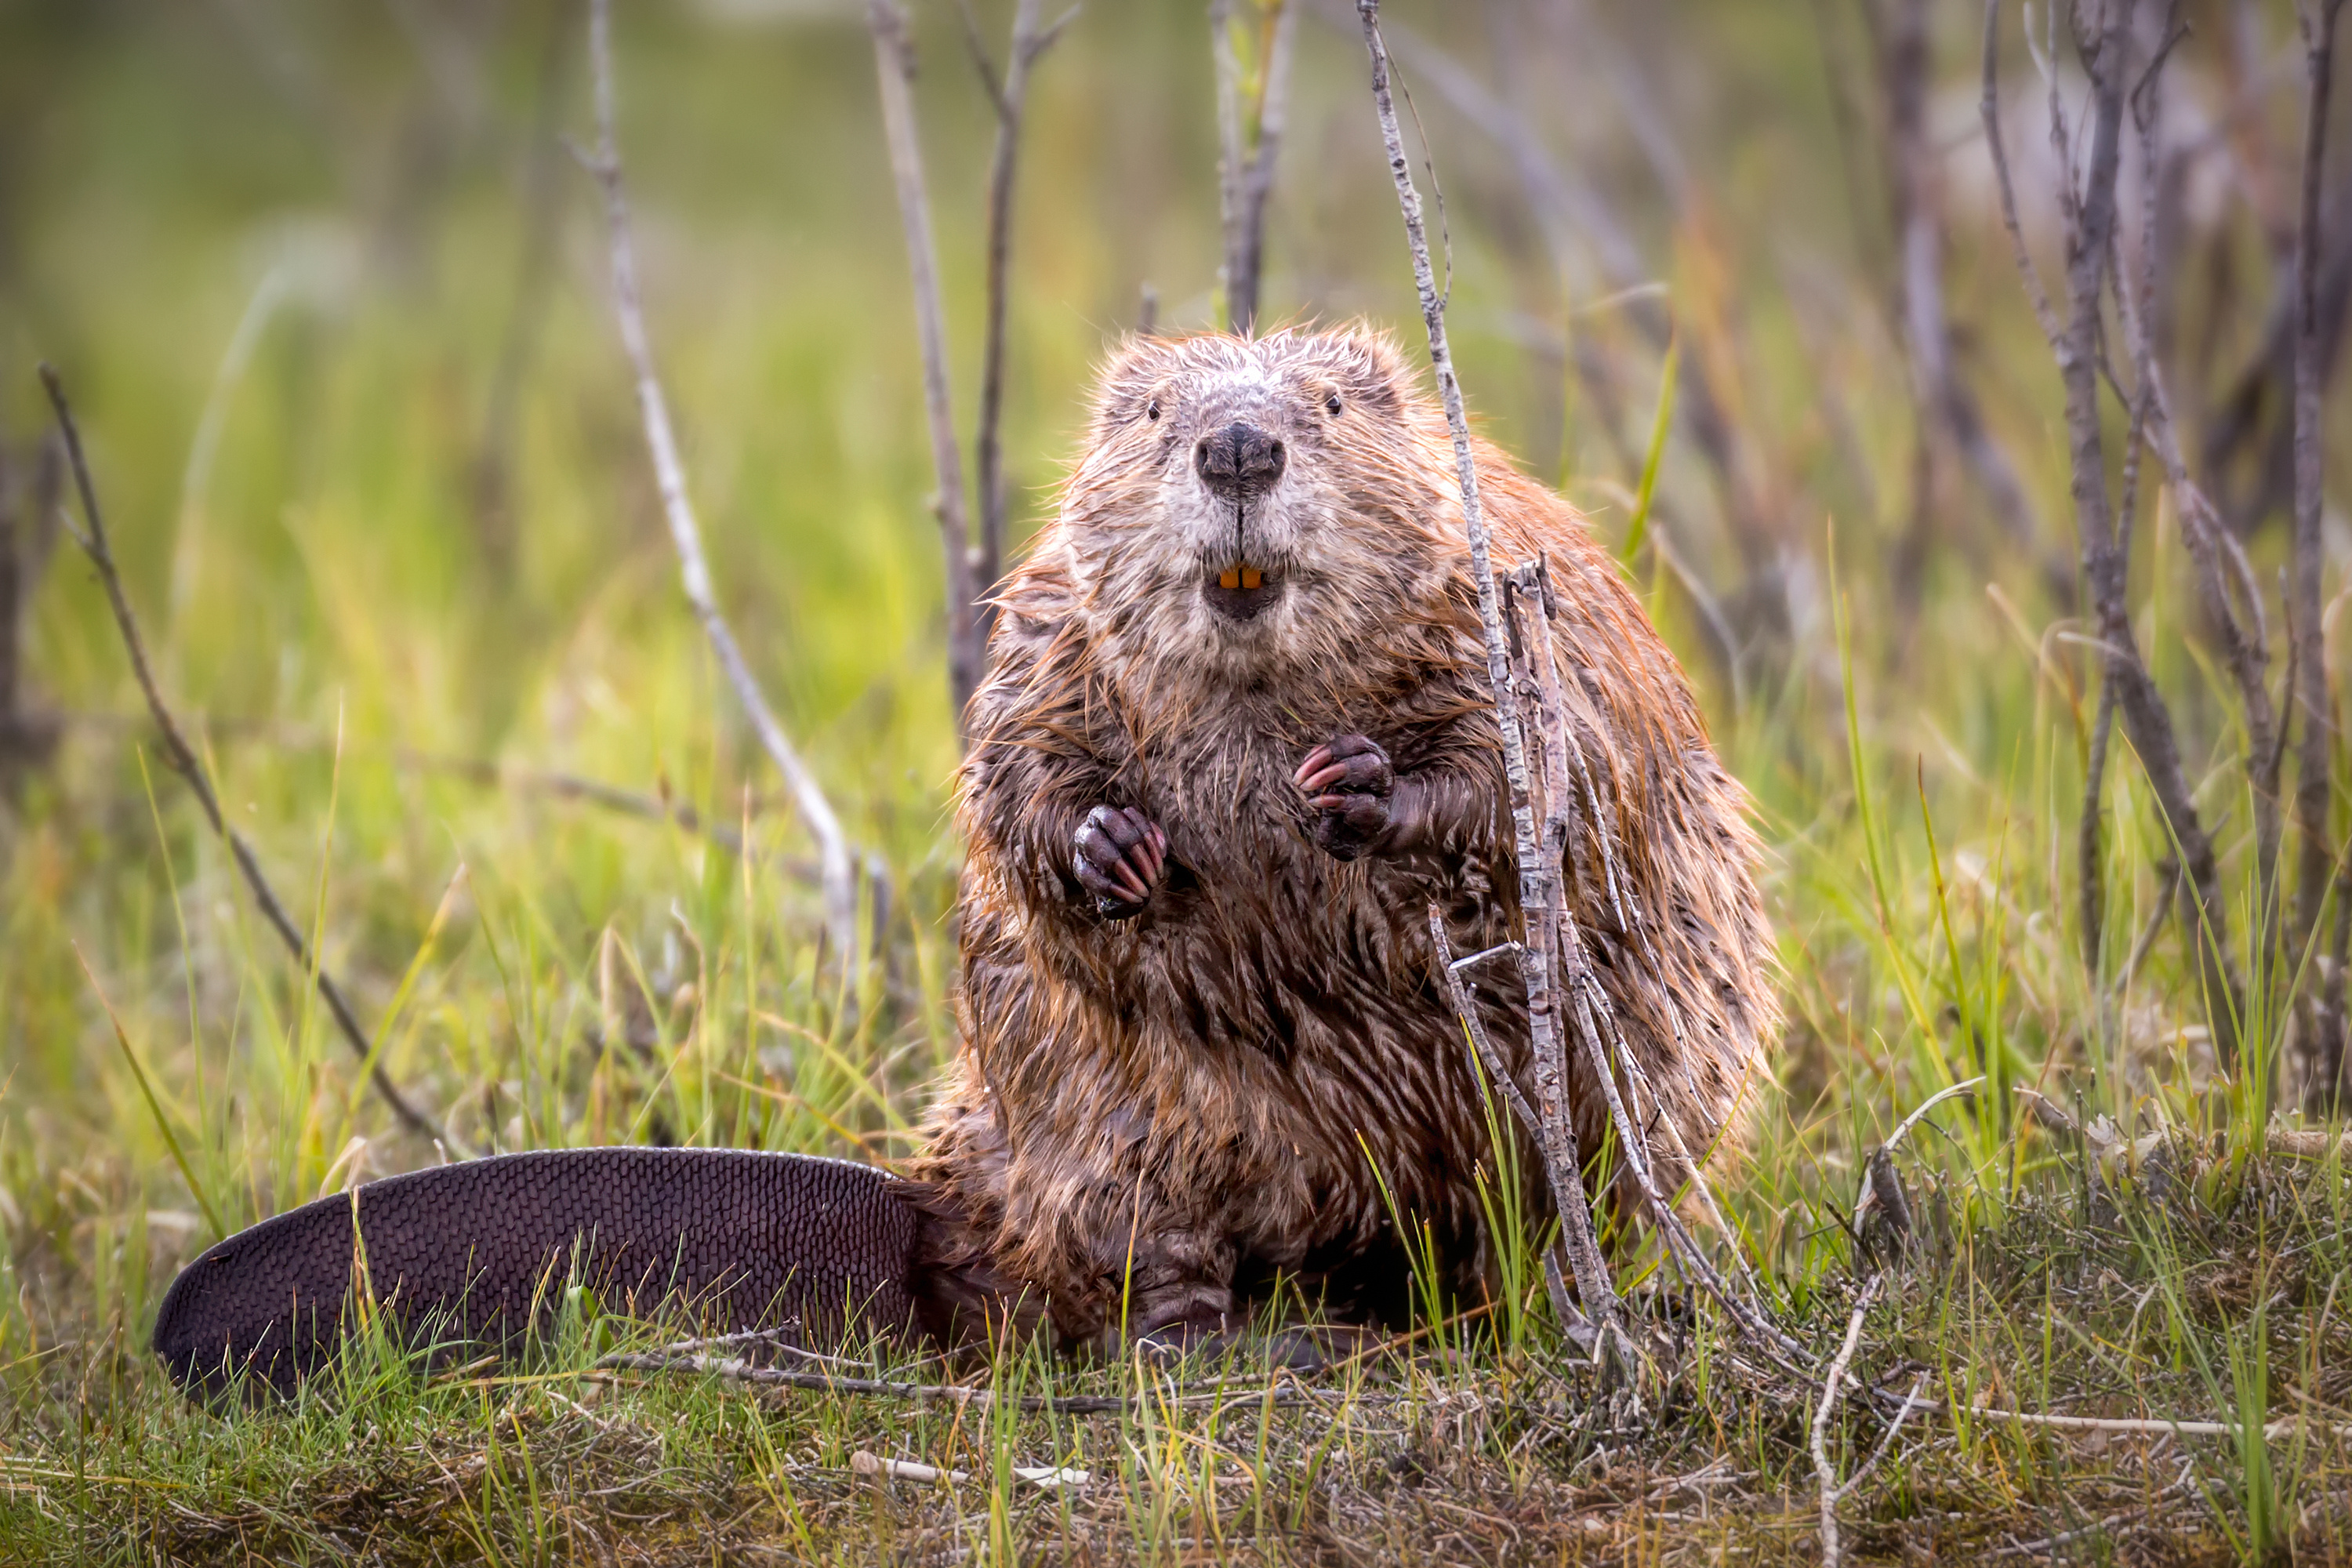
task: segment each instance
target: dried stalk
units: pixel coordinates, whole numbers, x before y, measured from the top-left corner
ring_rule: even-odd
[[[1488,955],[1484,952],[1457,960],[1452,952],[1440,907],[1433,902],[1426,908],[1433,958],[1484,1077],[1501,1092],[1517,1121],[1538,1151],[1557,1212],[1566,1215],[1583,1209],[1586,1201],[1580,1180],[1581,1164],[1571,1121],[1556,1129],[1549,1128],[1529,1102],[1486,1029],[1470,990],[1460,975],[1463,968]],[[1564,1223],[1557,1252],[1567,1255],[1570,1273],[1580,1282],[1589,1278],[1606,1280],[1608,1272],[1591,1226]],[[1554,1253],[1546,1254],[1546,1286],[1561,1327],[1571,1333],[1590,1326],[1569,1299]]]
[[[55,716],[36,711],[27,699],[22,674],[23,639],[32,593],[44,567],[62,483],[56,447],[40,443],[29,463],[0,445],[0,793],[12,789],[22,769],[42,762],[57,740],[60,724]]]
[[[1750,1281],[1748,1300],[1736,1300],[1656,1181],[1648,1135],[1651,1126],[1660,1128],[1687,1173],[1687,1181],[1717,1226],[1729,1234],[1703,1175],[1627,1041],[1596,974],[1564,888],[1551,902],[1556,913],[1549,958],[1567,987],[1587,1059],[1612,1114],[1636,1190],[1684,1270],[1723,1306],[1743,1330],[1782,1355],[1798,1352],[1794,1343],[1759,1320]],[[1534,787],[1544,806],[1543,852],[1547,876],[1561,876],[1571,863],[1577,800],[1570,783],[1580,789],[1599,857],[1601,881],[1617,931],[1654,970],[1656,963],[1640,926],[1638,905],[1623,893],[1611,843],[1614,829],[1604,815],[1568,712],[1552,647],[1549,622],[1557,612],[1545,562],[1518,568],[1504,579],[1504,614],[1515,660],[1514,683],[1523,695],[1525,727],[1539,739]],[[1653,1112],[1646,1121],[1631,1113],[1618,1089],[1618,1073],[1624,1075],[1626,1097],[1647,1091]],[[1533,613],[1533,625],[1524,624],[1521,606]]]
[[[1632,231],[1594,187],[1553,158],[1533,126],[1451,56],[1400,24],[1391,30],[1395,48],[1423,84],[1508,156],[1528,205],[1538,216],[1560,278],[1578,274],[1579,245],[1590,249],[1607,290],[1620,295],[1643,287],[1654,276]],[[1753,497],[1735,435],[1705,355],[1689,355],[1682,363],[1675,414],[1711,468],[1726,515],[1752,579],[1769,568],[1771,526]],[[1627,314],[1654,350],[1662,354],[1670,347],[1675,327],[1661,298],[1637,293],[1626,299]],[[1319,18],[1339,27],[1352,8],[1344,0],[1310,0]],[[1726,637],[1727,662],[1736,686],[1742,680],[1739,649]]]
[[[1538,847],[1529,773],[1486,527],[1480,506],[1475,462],[1460,387],[1454,368],[1423,215],[1391,98],[1389,57],[1380,31],[1378,0],[1359,0],[1358,11],[1370,63],[1372,94],[1408,241],[1433,370],[1451,432],[1510,802],[1522,918],[1527,937],[1517,951],[1526,993],[1533,1056],[1534,1101],[1543,1130],[1542,1144],[1548,1163],[1575,1147],[1568,1095],[1568,1069],[1544,943],[1548,939],[1554,878],[1548,878]],[[1597,1237],[1584,1247],[1593,1224],[1577,1165],[1552,1174],[1563,1226],[1579,1238],[1569,1249],[1582,1302],[1622,1366],[1633,1364],[1620,1305],[1599,1259]]]
[[[1824,1433],[1846,1377],[1848,1368],[1857,1350],[1864,1318],[1883,1284],[1883,1274],[1874,1274],[1868,1279],[1851,1314],[1843,1342],[1830,1368],[1810,1427],[1810,1445],[1820,1489],[1821,1544],[1824,1568],[1837,1568],[1843,1559],[1835,1505],[1850,1488],[1840,1488],[1827,1451]]]
[[[2064,389],[2071,488],[2085,582],[2099,637],[2107,649],[2118,714],[2147,773],[2182,865],[2194,913],[2189,924],[2218,1055],[2225,1066],[2235,1062],[2243,1010],[2240,987],[2228,958],[2228,912],[2212,844],[2199,817],[2168,708],[2138,651],[2126,597],[2126,559],[2121,551],[2106,483],[2100,405],[2102,300],[2110,267],[2116,228],[2130,11],[2128,0],[2109,4],[2080,49],[2091,79],[2092,136],[2084,186],[2077,196],[2070,184],[2062,199],[2066,231],[2066,320],[2060,324],[2022,245],[1997,113],[1997,0],[1988,0],[1983,121],[2021,278],[2052,341]],[[2053,138],[2072,145],[2063,117],[2053,116]],[[2150,384],[2154,413],[2168,427],[2155,383]],[[2180,491],[2185,517],[2191,491]]]
[[[998,117],[988,192],[986,304],[980,407],[974,443],[975,481],[981,520],[972,572],[974,637],[983,653],[993,617],[992,596],[1003,570],[1006,510],[1001,438],[1013,204],[1020,142],[1031,68],[1076,13],[1075,6],[1048,26],[1039,27],[1040,0],[1017,0],[1004,70],[1000,81],[967,7],[962,12],[974,60]]]
[[[2043,550],[2039,519],[2007,452],[1987,428],[1980,405],[1955,357],[1945,300],[1940,159],[1926,121],[1933,61],[1928,0],[1895,0],[1885,26],[1879,72],[1886,96],[1886,175],[1896,243],[1895,293],[1923,453],[1932,449],[1937,431],[1982,491],[2000,524],[2037,564],[2046,590],[2061,605],[2072,602],[2076,588],[2071,564]],[[1914,502],[1914,533],[1899,558],[1908,565],[1905,593],[1916,596],[1932,510],[1925,482]]]
[[[1243,0],[1255,19],[1256,90],[1251,102],[1244,106],[1236,30],[1233,0],[1211,0],[1209,14],[1216,79],[1221,152],[1220,193],[1224,248],[1224,288],[1229,331],[1244,337],[1253,335],[1258,312],[1263,262],[1265,215],[1286,120],[1287,79],[1297,12],[1288,0]]]
[[[2294,366],[2294,569],[2290,602],[2296,682],[2286,706],[2302,720],[2294,812],[2298,838],[2297,880],[2292,953],[2305,952],[2316,930],[2335,864],[2329,836],[2330,775],[2337,740],[2326,668],[2322,596],[2322,352],[2318,277],[2321,200],[2335,36],[2344,0],[2318,0],[2315,7],[2299,7],[2305,51],[2308,93],[2296,257],[2296,322]],[[2324,1070],[2339,1063],[2344,1050],[2342,1013],[2323,1005],[2312,1015],[2318,1035],[2312,1055]],[[2335,1075],[2327,1073],[2323,1092],[2333,1099]]]
[[[60,378],[47,363],[39,369],[62,437],[88,531],[74,537],[100,576],[136,678],[164,745],[166,760],[188,784],[214,833],[226,844],[263,916],[299,966],[312,981],[339,1032],[362,1062],[369,1064],[370,1085],[404,1126],[463,1159],[469,1152],[433,1117],[412,1102],[374,1057],[372,1045],[339,984],[290,918],[244,836],[227,825],[209,774],[164,700],[155,682],[141,633],[115,562],[78,430]]]
[[[778,721],[717,603],[666,400],[656,374],[640,300],[633,237],[615,140],[614,73],[610,35],[610,0],[592,0],[591,37],[598,139],[596,153],[588,165],[602,187],[608,223],[614,306],[620,334],[634,373],[637,402],[664,510],[679,561],[684,591],[765,751],[778,767],[819,850],[828,935],[842,964],[854,966],[857,959],[856,863],[838,819],[820,786]]]
[[[933,505],[941,532],[947,604],[949,674],[960,739],[968,741],[965,726],[968,705],[984,668],[984,640],[977,600],[981,588],[971,539],[964,479],[953,421],[942,294],[926,181],[911,93],[917,61],[908,18],[897,0],[867,0],[867,20],[875,48],[882,117],[908,251],[918,331],[923,361],[926,409],[937,485]]]

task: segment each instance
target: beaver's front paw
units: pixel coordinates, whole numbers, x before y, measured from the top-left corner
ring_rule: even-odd
[[[1350,861],[1374,848],[1390,831],[1397,778],[1387,752],[1376,742],[1361,735],[1342,735],[1309,752],[1293,776],[1317,815],[1313,830],[1317,843],[1336,859]]]
[[[1075,878],[1094,900],[1097,910],[1105,919],[1129,919],[1141,910],[1164,873],[1168,843],[1164,832],[1139,809],[1100,805],[1091,811],[1076,834]]]

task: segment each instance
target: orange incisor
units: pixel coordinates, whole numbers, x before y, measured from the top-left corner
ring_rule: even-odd
[[[1228,590],[1238,589],[1256,590],[1264,584],[1261,570],[1254,567],[1227,567],[1221,573],[1219,580],[1221,587]]]

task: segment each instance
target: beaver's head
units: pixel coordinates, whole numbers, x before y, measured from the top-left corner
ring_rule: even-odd
[[[1453,464],[1444,427],[1391,343],[1367,331],[1285,331],[1248,340],[1223,334],[1133,340],[1108,365],[1099,384],[1089,442],[1065,493],[1060,539],[1097,630],[1122,653],[1166,671],[1257,683],[1346,655],[1423,606],[1442,579],[1439,527]]]

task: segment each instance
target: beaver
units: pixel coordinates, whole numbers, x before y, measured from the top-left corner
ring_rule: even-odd
[[[1339,1321],[1394,1321],[1412,1279],[1395,1222],[1423,1226],[1448,1285],[1472,1292],[1493,1276],[1477,1184],[1497,1171],[1489,1110],[1434,968],[1425,910],[1437,905],[1458,952],[1505,942],[1517,909],[1513,836],[1453,447],[1444,416],[1385,337],[1360,329],[1129,340],[1102,372],[1086,441],[1052,518],[999,595],[989,678],[971,700],[957,815],[968,848],[961,892],[960,1049],[909,1174],[929,1216],[915,1288],[948,1311],[995,1311],[1021,1289],[1064,1343],[1223,1332],[1282,1281]],[[1478,440],[1479,489],[1497,559],[1550,563],[1556,658],[1631,910],[1612,904],[1583,853],[1567,895],[1624,1034],[1688,1151],[1739,1147],[1744,1096],[1780,1017],[1745,794],[1715,754],[1685,676],[1580,514]],[[1513,964],[1486,972],[1483,1019],[1516,1074],[1529,1064],[1525,991]],[[1567,1090],[1582,1150],[1601,1147],[1608,1107],[1579,1058]],[[1539,1179],[1523,1195],[1549,1213]]]
[[[1414,1272],[1397,1226],[1413,1226],[1451,1291],[1495,1283],[1480,1184],[1521,1171],[1525,1213],[1550,1212],[1535,1159],[1498,1160],[1493,1115],[1433,966],[1429,907],[1464,953],[1503,944],[1517,915],[1513,830],[1446,420],[1387,340],[1364,329],[1130,340],[1102,373],[1086,446],[1028,558],[1001,588],[988,679],[971,699],[957,815],[969,848],[961,889],[960,1045],[917,1157],[895,1177],[838,1161],[723,1150],[556,1150],[409,1173],[291,1211],[218,1243],[180,1274],[158,1313],[154,1348],[192,1394],[250,1382],[286,1390],[335,1356],[356,1275],[405,1331],[439,1344],[509,1343],[576,1278],[614,1304],[686,1299],[716,1329],[794,1321],[832,1338],[858,1322],[904,1325],[955,1345],[1007,1324],[1069,1347],[1213,1342],[1272,1297],[1362,1326],[1405,1317]],[[1557,673],[1593,799],[1562,880],[1597,977],[1674,1132],[1660,1150],[1732,1151],[1780,1013],[1744,793],[1715,756],[1685,677],[1580,514],[1480,441],[1479,484],[1497,559],[1548,562]],[[1509,1071],[1525,1076],[1531,1048],[1517,966],[1494,963],[1476,1004]],[[1606,1100],[1579,1057],[1566,1090],[1582,1149],[1602,1146]]]

